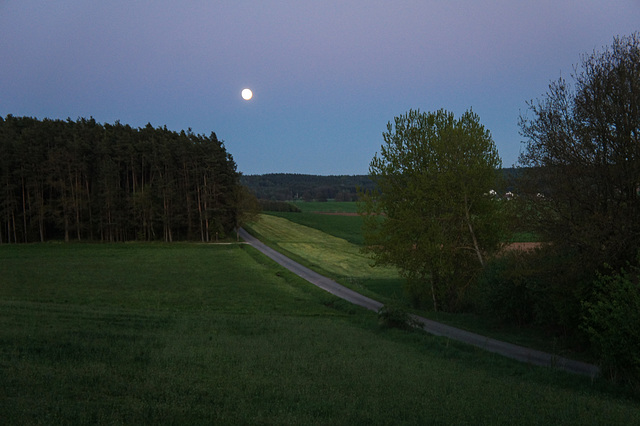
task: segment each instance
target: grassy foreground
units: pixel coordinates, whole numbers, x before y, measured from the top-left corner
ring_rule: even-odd
[[[0,247],[0,419],[6,424],[429,424],[640,424],[640,404],[616,394],[602,383],[511,361],[425,334],[378,328],[375,314],[346,304],[298,279],[245,245],[160,244],[45,244]]]

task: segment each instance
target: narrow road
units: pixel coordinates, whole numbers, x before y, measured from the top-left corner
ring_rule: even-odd
[[[530,364],[561,369],[573,373],[596,377],[601,372],[597,366],[565,358],[559,356],[501,341],[436,322],[416,315],[411,315],[415,320],[422,324],[422,328],[429,333],[437,336],[441,336],[475,346],[487,351]],[[264,244],[243,229],[240,229],[239,234],[246,242],[279,264],[311,283],[330,293],[350,302],[376,312],[383,306],[381,302],[371,299],[341,285],[336,282],[305,267]]]

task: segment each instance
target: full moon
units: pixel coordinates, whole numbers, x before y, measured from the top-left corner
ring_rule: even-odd
[[[242,90],[241,95],[244,100],[249,100],[252,98],[253,94],[251,90],[247,88],[246,88]]]

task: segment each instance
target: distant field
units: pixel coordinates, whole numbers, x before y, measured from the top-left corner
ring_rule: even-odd
[[[347,240],[349,242],[360,246],[364,244],[362,232],[362,218],[357,215],[357,204],[354,202],[338,202],[328,201],[326,202],[298,202],[292,203],[302,210],[302,213],[268,212],[271,215],[282,217],[292,222],[319,230],[330,235]]]
[[[307,202],[301,201],[299,202],[291,202],[298,207],[304,212],[329,212],[352,213],[357,213],[357,202],[338,202],[334,201],[318,202]]]
[[[616,394],[599,381],[529,366],[422,333],[379,328],[375,314],[341,301],[293,276],[246,245],[221,246],[198,244],[76,244],[0,245],[0,418],[3,424],[363,424],[640,424],[640,404]]]
[[[362,218],[357,215],[357,202],[339,202],[330,201],[326,202],[293,202],[303,213],[268,212],[269,214],[285,218],[291,221],[299,224],[317,229],[334,236],[345,239],[350,242],[357,245],[363,245],[364,241],[362,233]],[[538,235],[530,232],[517,232],[506,242],[511,243],[524,243],[541,241]]]
[[[281,217],[295,223],[319,230],[332,236],[344,239],[353,244],[360,246],[364,245],[362,230],[363,221],[361,217],[357,216],[350,216],[331,214],[323,214],[307,212],[298,213],[280,212],[269,212],[270,215]]]

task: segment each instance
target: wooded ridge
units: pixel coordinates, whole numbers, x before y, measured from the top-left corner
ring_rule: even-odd
[[[373,182],[365,175],[343,175],[325,176],[305,174],[278,173],[274,174],[252,175],[243,175],[240,182],[246,186],[255,194],[258,199],[285,201],[299,200],[312,201],[325,201],[329,199],[334,199],[338,201],[355,201],[357,197],[357,188],[373,189]]]
[[[277,174],[247,175],[241,176],[240,181],[254,193],[258,199],[265,200],[290,201],[294,200],[317,201],[324,201],[331,199],[338,201],[356,201],[358,197],[358,189],[369,190],[375,187],[368,175],[333,175],[329,176],[287,173],[275,173]],[[488,188],[487,191],[494,189],[499,193],[513,190],[513,182],[517,176],[518,169],[505,167],[502,171],[502,183],[497,188]]]

